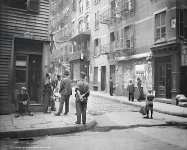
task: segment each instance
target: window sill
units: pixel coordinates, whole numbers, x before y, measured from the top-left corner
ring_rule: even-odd
[[[155,41],[154,43],[155,45],[160,44],[162,44],[167,42],[166,38],[162,39],[160,39]]]

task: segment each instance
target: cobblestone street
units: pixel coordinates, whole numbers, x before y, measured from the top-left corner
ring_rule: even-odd
[[[186,141],[187,137],[186,123],[184,118],[157,113],[155,111],[153,119],[144,119],[140,113],[138,112],[139,108],[131,106],[101,98],[90,96],[88,104],[88,113],[95,118],[98,124],[95,128],[85,132],[75,133],[64,135],[51,136],[39,137],[23,140],[18,139],[8,140],[4,140],[0,142],[0,146],[1,146],[5,149],[23,148],[28,149],[52,149],[59,150],[63,149],[80,150],[100,150],[104,149],[111,150],[115,149],[124,150],[124,149],[131,150],[146,150],[150,149],[157,150],[183,150],[187,149],[187,145]],[[178,125],[172,125],[167,123],[170,122],[178,122]],[[74,100],[75,99],[71,98],[71,107],[74,106]],[[73,109],[69,110],[72,111]]]
[[[106,99],[102,98],[94,97],[95,96],[90,96],[88,104],[88,113],[95,115],[103,114],[109,112],[136,112],[140,109],[132,106],[126,105],[125,105],[121,103],[110,101]]]

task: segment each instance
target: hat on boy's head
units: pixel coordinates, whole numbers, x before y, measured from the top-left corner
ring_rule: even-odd
[[[21,86],[21,90],[27,90],[27,88],[23,86],[22,88]]]

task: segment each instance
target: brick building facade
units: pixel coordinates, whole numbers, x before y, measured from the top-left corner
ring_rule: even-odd
[[[109,79],[112,78],[114,85],[114,93],[117,95],[127,95],[127,87],[129,80],[133,80],[136,87],[138,77],[142,80],[142,84],[145,94],[148,89],[155,89],[157,97],[174,98],[176,94],[180,93],[187,94],[187,87],[185,84],[187,76],[186,49],[186,29],[187,24],[186,19],[186,12],[187,5],[185,0],[101,0],[80,0],[78,1],[74,1],[75,10],[72,14],[71,26],[74,33],[70,39],[73,47],[71,60],[70,60],[72,76],[72,79],[76,80],[79,79],[80,73],[82,71],[86,72],[92,89],[107,92],[109,92]]]

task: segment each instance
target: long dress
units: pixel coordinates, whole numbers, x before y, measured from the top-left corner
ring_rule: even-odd
[[[138,101],[144,100],[145,99],[143,91],[143,87],[141,85],[141,80],[139,80],[137,84],[138,90]]]
[[[48,108],[51,104],[50,105],[52,93],[52,86],[50,80],[47,80],[44,86],[44,92],[43,90],[44,95],[44,99],[42,100],[44,100],[44,104],[43,111],[45,113],[47,113],[48,109]]]

